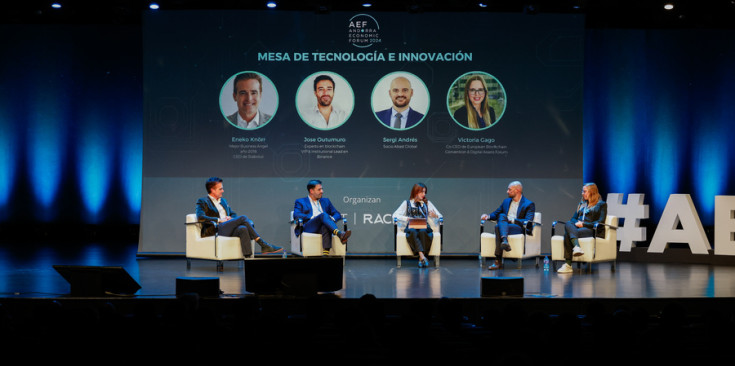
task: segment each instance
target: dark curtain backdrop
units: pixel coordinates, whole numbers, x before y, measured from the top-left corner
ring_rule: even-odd
[[[0,223],[7,234],[20,224],[28,225],[60,223],[71,226],[135,225],[139,223],[142,161],[142,36],[140,27],[135,25],[1,25],[3,56],[0,61]],[[714,195],[732,195],[734,164],[731,131],[735,124],[735,70],[735,35],[733,31],[709,30],[638,30],[588,29],[586,37],[584,139],[584,178],[600,185],[602,193],[645,193],[653,221],[657,222],[670,193],[691,193],[704,226],[713,224]]]

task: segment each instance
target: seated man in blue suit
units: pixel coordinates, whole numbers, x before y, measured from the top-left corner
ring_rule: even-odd
[[[391,83],[389,91],[389,95],[393,104],[392,108],[376,112],[377,118],[387,126],[396,129],[404,129],[412,127],[420,122],[425,115],[412,109],[409,104],[413,95],[413,90],[409,80],[404,77],[396,77]]]
[[[342,219],[341,215],[332,204],[328,198],[323,198],[323,191],[322,182],[318,180],[312,180],[307,183],[308,196],[295,201],[294,211],[293,215],[296,220],[301,219],[303,222],[303,231],[310,233],[320,233],[322,236],[323,254],[327,256],[332,246],[332,234],[338,235],[342,243],[346,243],[352,231],[341,231],[337,228],[336,221]]]
[[[201,234],[202,237],[212,236],[216,234],[224,236],[235,236],[239,237],[242,250],[244,256],[249,257],[252,253],[251,240],[254,240],[260,245],[262,253],[273,253],[282,252],[283,248],[271,245],[264,241],[257,232],[253,228],[254,223],[245,215],[237,215],[231,208],[223,196],[223,179],[216,177],[210,177],[205,184],[208,195],[199,199],[196,204],[196,213],[198,221],[203,222]]]
[[[511,248],[508,242],[508,235],[515,234],[520,234],[524,232],[524,224],[529,221],[533,221],[535,213],[535,204],[522,195],[523,185],[518,181],[514,181],[509,184],[507,190],[508,198],[504,199],[500,206],[490,215],[484,214],[481,217],[482,220],[496,220],[495,232],[496,238],[495,263],[488,268],[491,270],[502,269],[502,257],[503,251],[510,251]],[[525,233],[530,235],[530,232]]]

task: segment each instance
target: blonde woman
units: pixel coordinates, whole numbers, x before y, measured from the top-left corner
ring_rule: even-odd
[[[455,111],[453,116],[456,121],[471,129],[481,129],[490,126],[496,122],[495,110],[488,104],[488,90],[487,85],[484,79],[481,75],[473,75],[466,81],[464,92],[464,105]]]
[[[600,223],[604,223],[607,215],[607,205],[601,198],[598,188],[595,183],[585,183],[582,189],[582,198],[573,217],[565,224],[564,247],[565,264],[556,271],[559,273],[569,273],[573,272],[571,264],[573,256],[579,256],[585,254],[579,245],[578,238],[593,237],[595,224]]]

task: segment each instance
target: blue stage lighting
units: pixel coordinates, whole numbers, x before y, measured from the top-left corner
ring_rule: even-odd
[[[149,5],[149,9],[154,10],[159,10],[160,8],[159,4],[157,3],[150,3]]]
[[[39,204],[40,209],[35,210],[43,221],[52,220],[56,217],[48,217],[55,202],[64,170],[66,153],[66,133],[68,129],[65,121],[66,111],[63,107],[66,103],[56,99],[61,93],[54,93],[54,95],[44,98],[40,98],[31,104],[27,146],[28,166],[30,177],[30,182],[36,200]]]
[[[10,112],[5,98],[2,98],[0,108],[0,207],[4,207],[10,198],[15,181],[17,160],[16,141],[18,138],[15,123],[11,122]],[[0,219],[4,218],[7,214],[0,214]]]
[[[109,137],[115,133],[109,130],[110,124],[99,123],[105,114],[88,112],[82,124],[81,134],[77,136],[77,169],[82,201],[89,215],[85,217],[86,222],[92,224],[100,222],[103,206],[108,195],[111,175],[111,160],[112,144]]]
[[[275,1],[270,1],[268,2],[267,2],[266,6],[269,8],[276,8],[277,5]]]
[[[120,135],[119,173],[130,215],[129,223],[138,223],[141,206],[142,188],[142,123],[139,119],[140,111],[129,111],[127,116],[123,118]]]

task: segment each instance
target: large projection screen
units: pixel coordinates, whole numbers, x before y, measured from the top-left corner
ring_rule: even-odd
[[[542,250],[548,250],[551,221],[570,218],[578,199],[582,180],[582,106],[584,17],[579,15],[460,13],[328,13],[214,10],[210,11],[162,11],[144,16],[144,121],[143,174],[139,255],[181,254],[185,247],[185,215],[194,212],[196,199],[206,195],[204,183],[210,175],[224,178],[225,197],[238,214],[245,214],[255,221],[258,232],[270,243],[289,248],[289,216],[296,199],[307,195],[306,184],[311,179],[321,179],[325,194],[346,217],[353,232],[348,249],[351,254],[382,255],[393,251],[392,213],[408,198],[413,183],[422,182],[428,186],[428,196],[444,217],[444,254],[478,253],[480,215],[494,210],[506,196],[508,182],[520,179],[527,197],[535,202],[544,219]],[[407,127],[397,127],[383,121],[392,105],[404,106],[410,93]],[[234,93],[235,76],[246,73],[260,76],[260,91]],[[311,121],[319,116],[316,103],[331,101],[322,74],[332,78],[331,105],[334,110],[327,125]],[[238,125],[237,114],[257,110],[261,124],[254,126]],[[473,102],[485,102],[484,124],[471,125]]]

